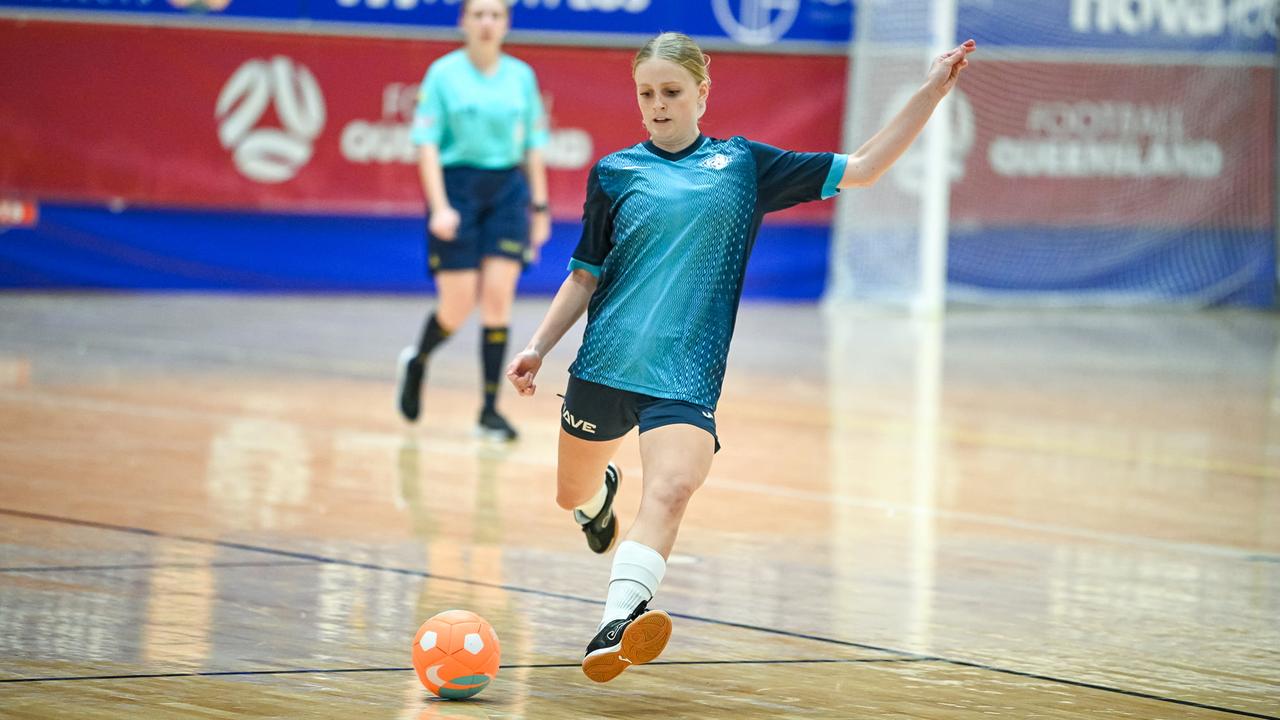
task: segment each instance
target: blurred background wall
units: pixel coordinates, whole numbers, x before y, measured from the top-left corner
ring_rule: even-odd
[[[407,128],[422,75],[431,61],[456,47],[457,2],[442,0],[0,0],[0,287],[12,289],[162,289],[234,291],[425,292],[423,202]],[[1273,306],[1275,299],[1276,2],[1267,0],[959,0],[956,36],[977,38],[982,49],[953,106],[948,278],[955,298],[978,301],[1044,297]],[[548,152],[555,233],[541,260],[526,271],[520,291],[546,294],[558,286],[576,238],[587,171],[601,155],[644,139],[630,80],[630,55],[648,36],[665,29],[689,32],[712,53],[713,91],[703,130],[713,136],[743,135],[793,150],[854,150],[858,140],[846,140],[859,8],[847,0],[516,0],[507,50],[535,67],[550,113],[554,139]],[[834,203],[813,203],[769,217],[755,248],[744,293],[749,297],[810,300],[823,296],[835,264],[875,268],[831,240]],[[877,191],[910,195],[916,180],[909,159]]]

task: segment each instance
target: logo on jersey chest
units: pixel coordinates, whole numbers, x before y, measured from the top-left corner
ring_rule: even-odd
[[[717,153],[702,160],[698,163],[699,167],[707,168],[717,170],[721,170],[728,166],[730,162],[730,158],[726,155],[722,153]]]

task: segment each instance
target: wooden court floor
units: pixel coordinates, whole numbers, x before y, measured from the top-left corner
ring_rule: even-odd
[[[538,397],[501,401],[524,435],[508,447],[471,437],[479,390],[478,332],[469,324],[433,362],[423,422],[409,427],[394,414],[394,356],[415,334],[427,301],[417,297],[0,295],[0,718],[1206,718],[1280,718],[1280,318],[1268,313],[953,310],[943,324],[806,305],[743,305],[718,420],[724,448],[692,505],[655,605],[672,613],[676,630],[662,660],[596,686],[577,667],[599,614],[610,561],[589,553],[575,524],[552,502],[558,398],[577,337],[569,337],[544,368]],[[411,636],[425,617],[458,606],[487,616],[503,639],[502,672],[482,695],[465,702],[430,699],[409,669]],[[635,512],[641,479],[635,436],[623,446],[622,519]],[[512,334],[522,344],[542,314],[545,299],[519,304]]]

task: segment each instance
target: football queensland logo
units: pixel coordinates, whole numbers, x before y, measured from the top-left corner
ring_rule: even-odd
[[[712,0],[712,9],[719,24],[732,39],[748,45],[766,45],[780,40],[793,25],[797,16],[801,0]]]
[[[215,116],[218,121],[218,136],[223,147],[232,152],[235,166],[247,178],[262,183],[280,183],[290,180],[312,158],[314,141],[323,128],[326,117],[325,103],[318,83],[309,69],[284,56],[275,56],[269,60],[253,59],[240,66],[223,87],[217,100]],[[274,109],[278,126],[269,125],[268,108]]]

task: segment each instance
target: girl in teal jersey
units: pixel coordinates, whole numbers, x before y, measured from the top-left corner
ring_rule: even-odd
[[[714,416],[748,254],[763,214],[802,202],[830,197],[843,188],[871,186],[905,152],[966,65],[975,44],[970,40],[936,59],[916,93],[889,123],[851,155],[788,152],[739,137],[722,140],[703,137],[697,128],[709,96],[708,60],[691,38],[666,32],[643,46],[632,63],[636,94],[649,141],[605,156],[593,168],[588,184],[583,233],[565,281],[529,344],[507,367],[507,376],[521,395],[532,395],[543,358],[585,311],[590,311],[582,345],[569,372],[559,440],[557,504],[573,512],[594,552],[605,553],[619,536],[612,505],[621,476],[611,459],[630,428],[639,426],[643,479],[641,506],[624,543],[615,552],[603,617],[582,661],[584,672],[599,683],[612,679],[629,666],[652,661],[665,648],[672,627],[668,614],[647,608],[661,580],[689,499],[705,480],[718,445]]]
[[[503,0],[465,0],[460,11],[460,25],[466,45],[436,60],[426,73],[410,136],[420,147],[420,177],[428,205],[428,263],[438,291],[438,306],[425,322],[418,345],[405,348],[399,362],[399,410],[408,421],[417,420],[428,356],[466,320],[478,303],[481,311],[484,400],[477,427],[480,434],[500,440],[513,440],[517,433],[497,411],[495,404],[506,349],[509,319],[518,278],[523,266],[550,237],[546,174],[542,150],[548,139],[546,121],[534,74],[527,64],[501,51],[510,24],[509,5]]]

